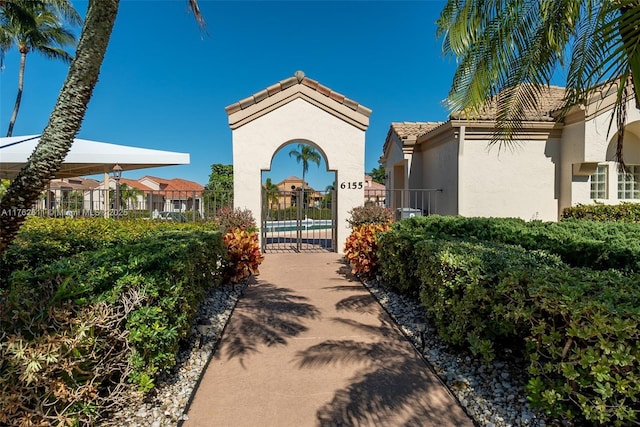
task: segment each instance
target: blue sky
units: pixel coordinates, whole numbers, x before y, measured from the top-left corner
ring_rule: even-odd
[[[455,67],[454,61],[441,55],[441,41],[435,38],[435,22],[445,1],[317,1],[198,1],[207,22],[207,36],[200,33],[185,0],[121,0],[120,10],[98,84],[78,137],[117,144],[191,153],[191,165],[125,172],[125,177],[134,179],[149,174],[166,178],[179,177],[207,184],[212,163],[231,164],[232,142],[225,107],[292,75],[297,70],[303,70],[307,76],[373,110],[366,136],[365,171],[376,167],[391,121],[444,121],[448,114],[441,104],[448,92]],[[24,94],[13,136],[41,133],[66,75],[66,65],[47,60],[32,52],[27,59]],[[13,51],[6,58],[4,71],[0,75],[0,134],[5,135],[16,94],[19,56]],[[301,176],[301,166],[287,155],[292,145],[277,153],[269,176],[275,182],[291,175]],[[323,189],[334,179],[324,171],[324,162],[321,169],[311,165],[307,179],[314,188]],[[74,1],[77,10],[84,16],[87,1]]]

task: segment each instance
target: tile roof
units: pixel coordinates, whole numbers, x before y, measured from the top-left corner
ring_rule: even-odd
[[[121,184],[126,184],[128,187],[146,191],[152,191],[152,188],[149,187],[143,184],[137,180],[125,178],[121,178],[120,181]]]
[[[54,189],[76,189],[81,190],[92,189],[98,187],[100,183],[96,180],[88,178],[78,177],[70,177],[72,178],[52,179],[49,183],[49,188]]]
[[[370,116],[372,110],[319,83],[318,81],[309,78],[301,71],[297,71],[294,75],[262,90],[246,98],[228,106],[225,109],[228,115],[232,114],[241,110],[245,109],[266,99],[295,85],[303,85],[310,88],[332,100],[368,117]]]
[[[538,96],[539,103],[536,109],[525,107],[524,116],[524,121],[554,121],[555,119],[553,112],[562,108],[564,104],[565,88],[557,86],[546,86],[542,88],[540,96]],[[490,120],[496,120],[497,116],[497,101],[504,92],[502,92],[490,100],[477,116],[467,115],[461,111],[456,111],[451,114],[451,119]]]
[[[407,139],[410,137],[417,137],[425,133],[426,133],[442,124],[442,122],[392,122],[389,132],[393,131],[402,139]]]
[[[161,185],[161,190],[174,191],[200,191],[204,190],[204,186],[196,182],[178,178],[166,179],[148,175],[146,175],[139,180],[146,178],[155,182]]]

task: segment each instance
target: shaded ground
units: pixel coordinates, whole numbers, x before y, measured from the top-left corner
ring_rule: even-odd
[[[222,339],[221,345],[207,369],[188,412],[189,419],[183,426],[470,426],[474,425],[453,398],[364,287],[358,281],[350,281],[340,256],[334,253],[315,253],[311,254],[268,254],[259,276],[239,302]]]

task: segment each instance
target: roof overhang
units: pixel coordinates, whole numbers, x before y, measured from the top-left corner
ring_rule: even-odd
[[[234,130],[296,99],[302,99],[356,127],[365,131],[369,125],[369,117],[372,111],[368,108],[320,84],[316,81],[308,78],[301,72],[297,72],[295,76],[281,81],[251,96],[226,107],[230,128]]]
[[[186,165],[190,163],[190,154],[126,146],[81,139],[75,139],[59,171],[55,174],[54,178],[63,178],[98,174],[111,172],[116,163],[125,171],[148,168],[177,165]],[[7,179],[14,178],[26,162],[40,140],[39,135],[0,138],[0,178]]]

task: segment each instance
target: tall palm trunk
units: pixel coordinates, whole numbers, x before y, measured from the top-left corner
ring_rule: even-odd
[[[7,137],[12,136],[14,126],[18,113],[20,107],[23,90],[24,76],[25,67],[27,52],[21,50],[21,57],[19,71],[18,90],[14,107],[13,111],[8,128]]]
[[[118,11],[119,0],[90,0],[86,17],[74,59],[70,66],[67,77],[47,125],[44,130],[39,143],[23,168],[12,182],[0,202],[0,258],[15,237],[25,217],[24,213],[33,206],[41,192],[60,167],[66,156],[81,125],[94,88],[97,82],[101,65],[105,54]]]

